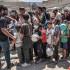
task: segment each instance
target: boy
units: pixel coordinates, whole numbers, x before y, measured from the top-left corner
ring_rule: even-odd
[[[67,24],[66,19],[64,22],[60,24],[61,36],[60,37],[61,47],[63,51],[63,59],[66,59],[67,58],[67,54],[68,44],[67,46],[68,38],[68,28],[66,22]]]
[[[60,22],[57,18],[56,21],[54,28],[53,41],[54,53],[54,57],[56,62],[58,62],[59,57],[58,54],[58,50],[60,39],[60,27],[59,26]]]
[[[29,15],[27,14],[26,13],[23,17],[25,21],[24,25],[23,23],[21,29],[22,41],[23,45],[22,43],[22,47],[24,55],[24,64],[21,66],[25,66],[23,67],[30,65],[29,63],[32,58],[31,53],[32,55],[32,49],[33,51],[31,38],[32,33],[32,29],[30,28],[32,28],[30,23],[28,22],[29,18]]]

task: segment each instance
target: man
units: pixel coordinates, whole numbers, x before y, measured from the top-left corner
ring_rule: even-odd
[[[22,26],[22,25],[24,22],[24,18],[23,17],[25,13],[25,8],[24,7],[20,7],[19,10],[19,27],[17,28],[19,28],[18,32],[20,32],[20,30]],[[23,48],[21,46],[20,49],[17,49],[19,58],[20,59],[20,63],[24,63],[24,57]]]
[[[47,24],[50,19],[50,15],[47,11],[46,13],[46,7],[42,7],[42,10],[43,14],[41,23],[45,26],[47,26]]]
[[[10,22],[9,23],[5,16],[5,10],[4,9],[5,7],[1,5],[0,8],[0,45],[3,49],[5,57],[7,64],[7,68],[10,68],[11,66],[10,57],[10,53],[9,49],[10,45],[9,43],[9,39],[10,37],[13,41],[12,40],[13,45],[16,41],[16,39],[12,36],[14,35],[10,34],[7,28],[7,26]]]
[[[19,7],[19,14],[20,12],[19,17],[19,21],[21,25],[22,23],[23,25],[24,21],[23,17],[26,11],[25,12],[25,8],[21,7],[20,9]]]
[[[59,8],[55,8],[53,11],[54,16],[53,14],[54,17],[53,24],[56,20],[57,18],[60,22],[61,20],[61,14],[58,9]]]

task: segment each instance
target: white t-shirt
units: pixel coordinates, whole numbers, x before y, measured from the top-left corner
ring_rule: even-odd
[[[33,34],[31,39],[32,39],[33,42],[37,42],[39,38],[39,35],[37,34]]]
[[[56,20],[57,19],[61,20],[61,13],[58,12],[56,16]]]
[[[54,31],[52,28],[51,29],[47,29],[47,33],[46,31],[47,37],[47,42],[48,44],[52,44],[52,38]]]
[[[33,22],[34,24],[38,24],[39,22],[38,18],[35,16],[33,16]]]

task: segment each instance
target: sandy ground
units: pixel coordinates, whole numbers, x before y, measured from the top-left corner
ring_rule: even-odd
[[[70,58],[69,58],[65,61],[60,60],[57,64],[54,63],[47,60],[48,61],[39,62],[41,63],[37,64],[34,63],[27,67],[20,66],[16,66],[16,61],[18,64],[19,60],[17,56],[16,51],[15,53],[11,54],[13,53],[9,54],[11,55],[11,62],[15,64],[15,66],[13,66],[10,70],[68,70],[68,68],[70,64]],[[2,69],[1,70],[9,70],[7,69],[6,69],[6,65],[5,58],[4,56],[1,58],[2,62]]]

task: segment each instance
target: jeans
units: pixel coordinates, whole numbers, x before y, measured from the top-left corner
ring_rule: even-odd
[[[25,62],[29,63],[32,59],[32,51],[31,53],[32,49],[32,42],[30,37],[26,36],[23,38],[22,49],[22,54],[24,54],[24,62]],[[31,58],[30,59],[30,57],[31,57]]]
[[[54,57],[57,62],[59,60],[58,49],[59,44],[55,45],[53,45],[54,49]]]
[[[67,58],[69,56],[70,52],[70,36],[68,39],[68,45],[67,54]]]
[[[42,54],[43,50],[42,52],[42,46],[41,42],[35,42],[33,45],[35,55],[38,59],[42,58]]]
[[[34,52],[36,57],[38,57],[37,46],[38,48],[38,42],[34,42],[36,43],[33,43]]]
[[[20,63],[24,63],[24,55],[22,51],[24,49],[20,47],[17,47],[18,58],[19,58]]]
[[[42,49],[43,51],[42,58],[46,58],[47,57],[46,53],[46,49],[47,43],[42,43]]]
[[[0,41],[0,45],[3,49],[5,57],[6,63],[7,61],[7,66],[10,65],[11,61],[10,63],[10,53],[9,49],[10,45],[8,40],[4,41]]]

